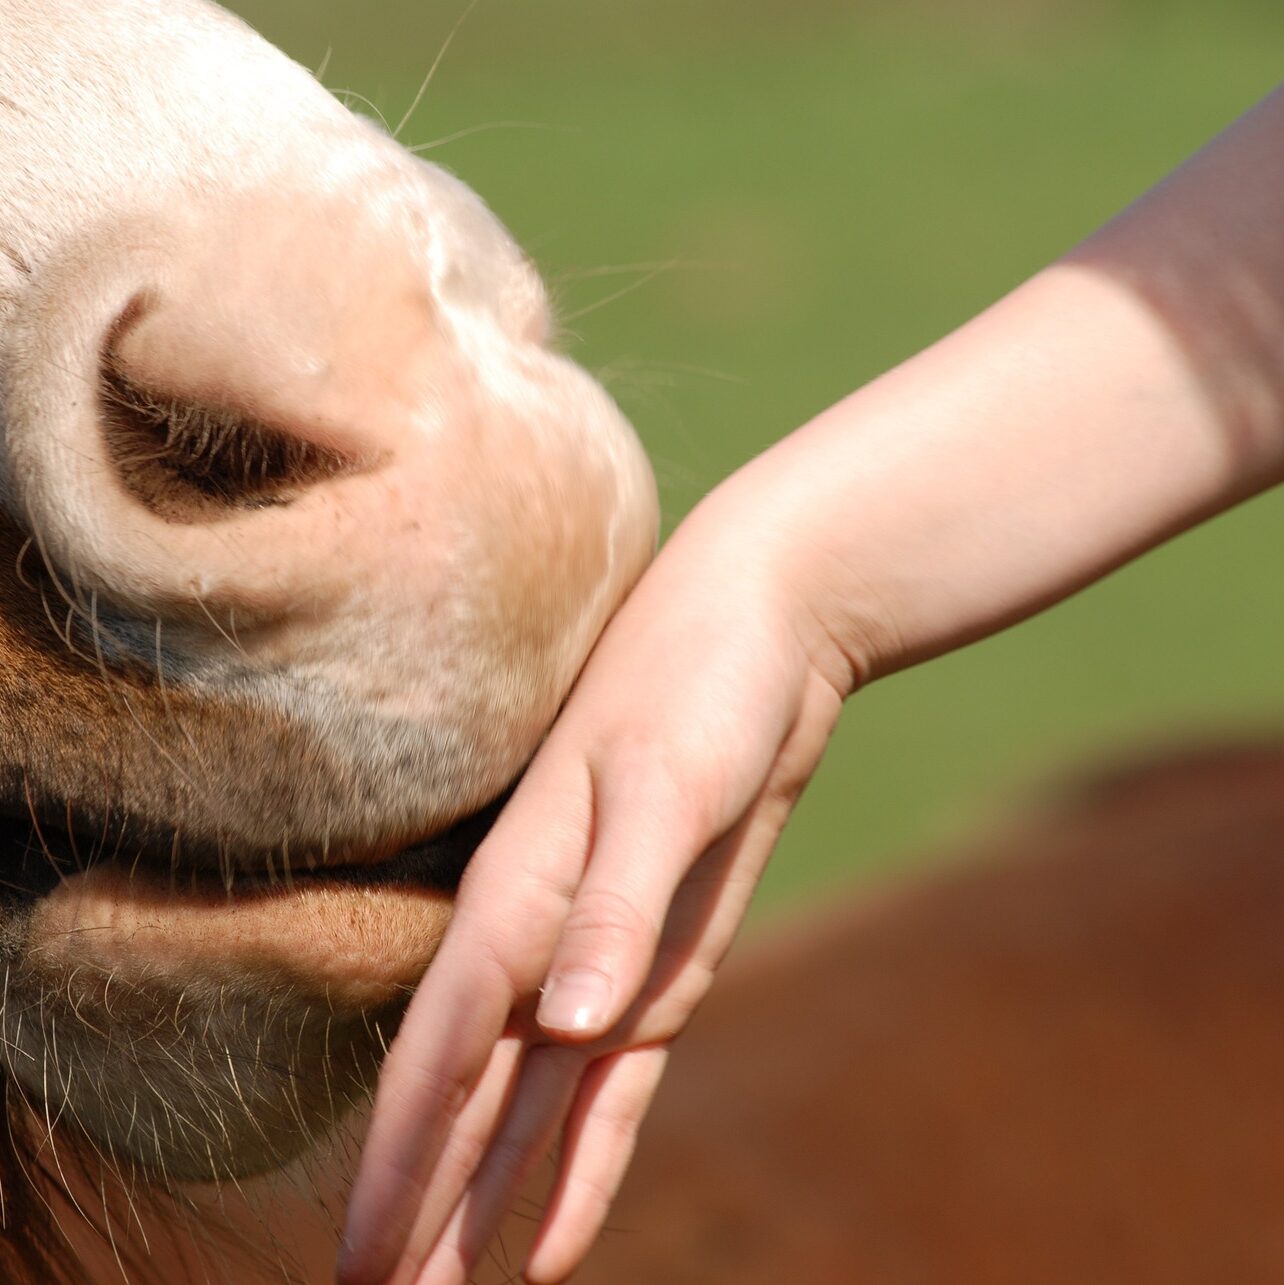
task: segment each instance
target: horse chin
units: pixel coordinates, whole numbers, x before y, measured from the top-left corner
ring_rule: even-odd
[[[46,1099],[52,1070],[70,1120],[103,1153],[167,1180],[222,1180],[277,1169],[309,1149],[369,1094],[383,1053],[450,920],[454,887],[502,805],[503,797],[447,830],[383,861],[295,870],[281,862],[223,880],[201,871],[164,870],[152,861],[100,861],[83,870],[57,870],[53,886],[13,895],[8,935],[9,989],[3,1011],[4,1059],[16,1082],[33,1101]]]

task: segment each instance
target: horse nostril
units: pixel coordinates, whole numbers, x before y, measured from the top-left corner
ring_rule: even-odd
[[[0,487],[8,488],[16,515],[68,581],[123,612],[198,622],[234,610],[240,623],[314,616],[339,600],[373,563],[411,504],[388,505],[413,487],[405,458],[427,449],[420,421],[444,382],[428,299],[396,241],[340,225],[337,214],[305,243],[280,244],[293,225],[268,224],[271,235],[244,235],[248,220],[219,219],[196,228],[141,220],[110,231],[122,244],[109,255],[101,239],[73,246],[44,266],[15,317],[0,383],[5,433],[0,445]],[[346,258],[332,242],[345,236],[356,248]]]
[[[113,343],[139,309],[131,303],[109,340],[101,360],[98,390],[99,413],[110,462],[129,494],[147,509],[167,521],[192,523],[215,521],[241,510],[288,504],[312,485],[355,469],[356,463],[342,452],[269,425],[241,410],[156,391],[129,377]]]

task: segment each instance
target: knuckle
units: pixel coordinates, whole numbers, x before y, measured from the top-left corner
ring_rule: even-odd
[[[399,1068],[399,1096],[406,1110],[414,1113],[413,1118],[426,1116],[441,1117],[453,1121],[461,1114],[471,1092],[466,1077],[418,1063],[408,1063]]]
[[[704,762],[699,771],[683,772],[681,762],[697,757],[694,752],[676,761],[662,760],[654,769],[659,775],[659,788],[670,812],[669,823],[694,842],[702,845],[708,842],[723,828],[726,806],[727,787],[720,768]]]
[[[679,957],[665,956],[659,962],[660,982],[647,998],[644,1013],[639,1015],[649,1040],[664,1041],[672,1039],[685,1027],[711,989],[716,972],[716,964],[698,955],[683,954]]]
[[[480,1166],[486,1154],[486,1139],[471,1132],[465,1133],[456,1133],[452,1135],[442,1158],[442,1168],[447,1172],[458,1175],[463,1179],[472,1176]]]
[[[575,880],[571,875],[565,875],[555,870],[532,866],[520,871],[517,879],[501,893],[497,892],[483,903],[470,903],[470,918],[481,927],[503,925],[502,930],[536,931],[559,922],[563,916],[574,892]]]
[[[475,944],[474,966],[479,983],[489,976],[516,995],[525,991],[523,970],[518,960],[514,958],[511,946],[512,939],[506,934],[497,937],[489,933],[480,937]]]
[[[512,1182],[520,1182],[536,1162],[536,1154],[526,1140],[511,1139],[500,1139],[495,1143],[492,1155],[493,1162],[498,1172]]]
[[[687,732],[676,732],[665,738],[663,754],[658,754],[654,734],[635,733],[618,737],[608,757],[594,768],[595,793],[605,809],[627,813],[636,824],[684,844],[703,846],[721,827],[726,808],[727,786],[721,765],[711,761],[707,748]]]
[[[584,1231],[590,1238],[606,1220],[616,1199],[629,1157],[624,1155],[611,1164],[582,1171],[575,1169],[567,1175],[568,1195],[573,1194],[573,1202],[580,1211]]]
[[[568,1186],[577,1190],[580,1203],[588,1220],[595,1225],[604,1220],[615,1198],[620,1182],[613,1171],[609,1173],[586,1173],[572,1172],[567,1179]]]
[[[716,974],[716,963],[697,955],[692,957],[679,975],[674,990],[674,999],[683,1008],[688,1016],[693,1013],[710,991]]]
[[[486,1156],[486,1164],[502,1186],[507,1189],[520,1185],[537,1164],[539,1156],[526,1139],[501,1137],[494,1140]]]
[[[592,1127],[595,1133],[603,1137],[610,1154],[619,1163],[625,1163],[632,1152],[645,1105],[638,1099],[613,1107],[595,1110],[592,1117]]]
[[[623,892],[608,888],[583,889],[572,906],[566,925],[566,936],[576,939],[592,941],[598,948],[614,953],[633,944],[649,942],[659,935],[659,926],[634,898]]]

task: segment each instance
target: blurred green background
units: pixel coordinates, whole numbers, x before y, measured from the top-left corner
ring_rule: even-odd
[[[831,402],[953,327],[1078,240],[1271,88],[1280,75],[1284,10],[1277,0],[938,0],[850,5],[808,0],[478,0],[400,136],[480,190],[542,266],[560,304],[567,351],[602,376],[638,428],[658,469],[667,528],[724,474]],[[946,841],[1055,775],[1158,745],[1275,727],[1284,701],[1284,493],[1264,497],[1149,556],[1078,598],[998,638],[878,685],[851,702],[835,744],[779,849],[759,904],[769,907],[948,850]],[[362,111],[398,124],[467,0],[238,0],[231,5]]]

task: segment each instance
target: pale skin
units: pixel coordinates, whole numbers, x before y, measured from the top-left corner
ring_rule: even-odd
[[[703,997],[739,925],[774,843],[822,754],[846,696],[877,678],[994,632],[1068,595],[1169,536],[1284,478],[1284,89],[1280,89],[1088,241],[952,334],[805,425],[716,488],[682,524],[606,630],[562,715],[464,879],[454,920],[387,1060],[350,1216],[342,1281],[462,1285],[520,1186],[561,1137],[558,1183],[525,1270],[531,1282],[562,1281],[583,1258],[604,1220],[673,1042]]]

